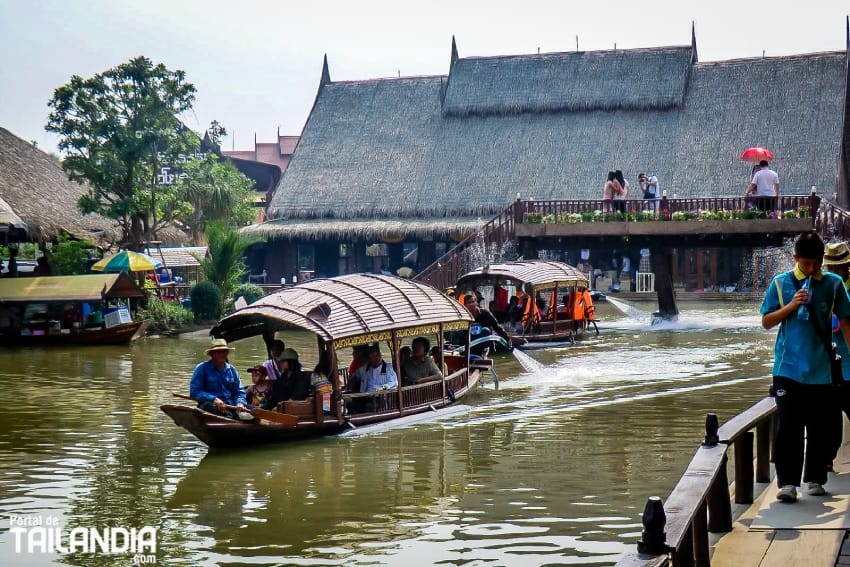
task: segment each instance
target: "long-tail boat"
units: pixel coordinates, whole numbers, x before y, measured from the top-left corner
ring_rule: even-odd
[[[334,434],[379,422],[404,421],[407,416],[427,412],[436,412],[460,399],[476,386],[482,369],[490,365],[470,364],[469,354],[443,356],[443,379],[404,386],[399,371],[399,350],[414,338],[424,336],[433,344],[441,345],[447,332],[469,333],[472,316],[463,306],[429,285],[394,276],[371,274],[354,274],[325,279],[310,280],[268,296],[225,317],[211,331],[211,335],[231,342],[260,335],[269,345],[278,331],[303,330],[315,334],[319,359],[325,359],[330,369],[329,384],[323,389],[318,387],[306,400],[281,402],[274,409],[288,420],[259,419],[244,421],[216,415],[188,405],[164,404],[160,409],[210,447],[233,447],[290,441],[300,438]],[[379,345],[386,361],[396,369],[399,379],[395,388],[364,393],[347,391],[347,360],[341,361],[342,349],[375,343]]]
[[[459,296],[471,293],[481,293],[485,299],[481,307],[492,306],[491,312],[504,322],[503,327],[512,339],[524,339],[511,341],[521,348],[533,348],[541,343],[562,342],[573,342],[587,330],[588,325],[595,322],[595,313],[587,276],[574,267],[557,261],[531,260],[486,265],[462,276],[457,282],[456,291]],[[505,342],[494,333],[481,332],[473,326],[473,337],[470,347],[474,354],[489,344],[492,352],[502,350]],[[517,297],[515,308],[510,296]]]

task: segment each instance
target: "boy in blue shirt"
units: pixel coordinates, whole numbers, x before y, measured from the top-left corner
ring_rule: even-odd
[[[844,339],[850,345],[850,298],[839,275],[821,271],[825,246],[819,235],[812,232],[802,234],[796,239],[793,257],[796,262],[794,270],[776,275],[767,289],[760,310],[763,328],[770,329],[779,325],[779,331],[775,342],[772,393],[776,396],[777,412],[777,426],[774,443],[774,458],[779,491],[777,497],[782,502],[795,502],[801,478],[807,483],[807,494],[823,496],[829,464],[832,460],[830,430],[838,417],[835,391],[832,385],[830,368],[831,354],[827,351],[818,329],[831,330],[832,312],[838,317]],[[811,302],[810,317],[798,319],[798,308]],[[800,289],[805,278],[810,278],[810,290]],[[805,472],[803,470],[805,445]]]

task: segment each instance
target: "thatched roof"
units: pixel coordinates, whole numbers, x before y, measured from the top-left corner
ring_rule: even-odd
[[[55,239],[63,231],[76,238],[92,240],[101,245],[119,240],[121,233],[116,221],[96,214],[82,214],[77,207],[77,201],[87,191],[86,187],[69,180],[59,162],[54,158],[3,128],[0,128],[0,197],[6,201],[15,213],[27,223],[29,238],[44,241]]]
[[[474,57],[458,60],[452,68],[447,86],[443,110],[446,115],[506,115],[524,113],[607,110],[663,110],[682,106],[693,54],[691,46],[669,48],[560,53],[501,57]]]
[[[346,219],[405,218],[439,222],[450,217],[485,218],[498,212],[516,198],[600,199],[606,172],[621,168],[634,185],[641,170],[657,174],[661,187],[680,197],[741,195],[752,166],[737,159],[743,149],[754,145],[772,149],[784,194],[807,193],[813,184],[828,196],[837,188],[846,88],[847,52],[838,52],[702,63],[691,62],[690,48],[665,48],[458,59],[447,76],[332,82],[325,68],[320,90],[293,157],[269,207],[269,218],[284,223],[324,217],[332,225]]]
[[[144,253],[153,258],[161,261],[164,267],[170,268],[181,267],[196,267],[201,265],[197,258],[204,258],[208,256],[208,246],[183,246],[181,247],[165,247],[145,248]]]
[[[386,236],[407,235],[417,237],[432,236],[465,237],[477,231],[490,219],[458,217],[443,217],[434,219],[414,218],[361,219],[303,219],[271,221],[246,227],[240,230],[243,234],[275,239],[279,238],[312,240],[335,239],[379,239]]]

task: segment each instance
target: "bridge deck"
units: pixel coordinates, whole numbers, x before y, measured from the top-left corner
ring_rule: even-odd
[[[847,528],[834,528],[816,529],[809,523],[810,519],[800,502],[793,504],[775,504],[782,507],[782,512],[789,527],[782,529],[753,529],[760,512],[775,500],[776,490],[767,484],[756,484],[756,491],[762,492],[749,507],[741,506],[741,514],[733,524],[733,531],[720,535],[715,544],[711,562],[712,567],[756,567],[803,565],[810,567],[832,567],[836,565],[850,565],[850,542]],[[831,480],[838,474],[850,474],[850,427],[845,419],[844,434],[844,444],[835,463],[836,473],[830,473]],[[850,490],[843,489],[840,493],[836,486],[830,491],[830,481],[825,486],[832,497],[806,497],[813,498],[850,498]],[[850,522],[850,509],[835,510],[844,516],[844,527]]]

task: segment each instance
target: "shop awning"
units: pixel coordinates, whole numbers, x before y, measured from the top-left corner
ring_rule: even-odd
[[[68,276],[0,278],[0,302],[11,303],[17,302],[82,301],[99,301],[109,298],[123,298],[144,297],[144,291],[125,273],[103,274]]]

